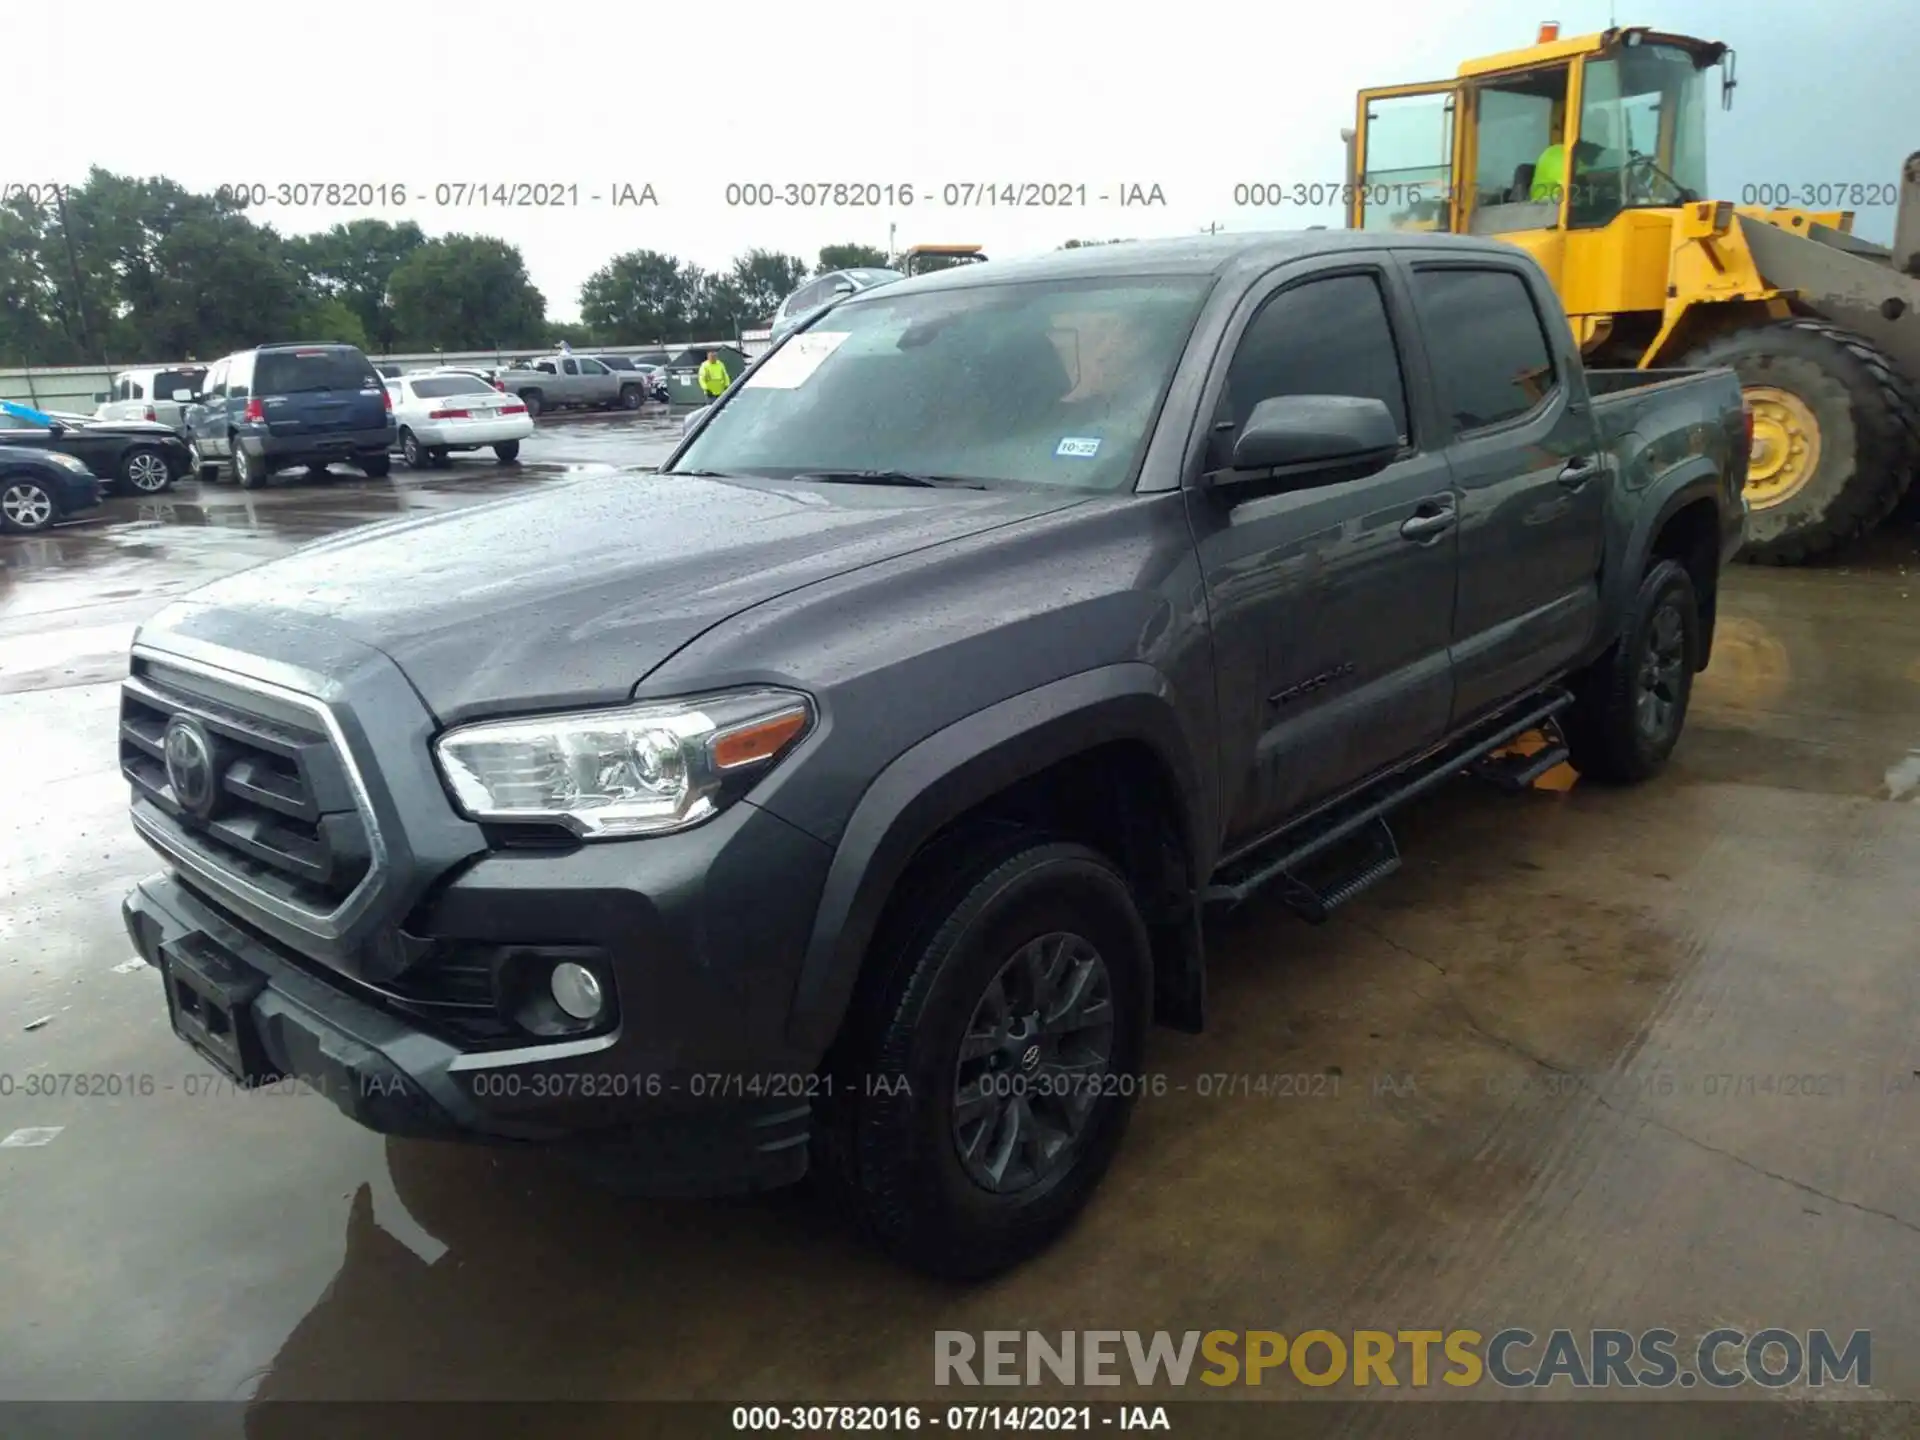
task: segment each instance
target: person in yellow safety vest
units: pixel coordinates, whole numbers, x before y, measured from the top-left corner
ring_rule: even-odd
[[[730,375],[715,351],[709,351],[698,372],[698,384],[709,400],[717,400],[730,385]]]
[[[1542,151],[1535,163],[1531,184],[1530,199],[1537,203],[1559,203],[1565,184],[1565,146],[1556,141]]]

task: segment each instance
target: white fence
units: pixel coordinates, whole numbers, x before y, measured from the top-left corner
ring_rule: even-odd
[[[113,376],[127,370],[153,367],[176,368],[184,364],[212,364],[212,359],[197,362],[133,361],[108,367],[31,367],[0,370],[0,398],[25,403],[39,409],[91,414],[110,392]],[[499,367],[513,359],[550,352],[534,347],[508,350],[369,355],[377,363],[394,363],[410,369],[441,365]],[[614,346],[578,351],[583,354],[638,355],[665,351],[670,357],[691,351],[703,354],[706,349],[720,347],[741,349],[739,339],[630,346]]]

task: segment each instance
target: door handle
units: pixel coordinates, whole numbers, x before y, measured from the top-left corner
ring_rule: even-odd
[[[1590,458],[1580,458],[1568,462],[1560,472],[1558,478],[1560,484],[1570,490],[1577,490],[1583,487],[1601,471],[1600,461]]]
[[[1450,507],[1416,515],[1406,520],[1400,528],[1401,537],[1413,541],[1427,541],[1453,528],[1457,521],[1457,512]]]

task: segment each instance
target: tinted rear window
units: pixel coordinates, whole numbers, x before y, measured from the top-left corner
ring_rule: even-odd
[[[451,396],[476,394],[492,391],[490,387],[477,378],[464,376],[443,376],[416,379],[411,383],[415,394],[422,398],[441,398]]]
[[[316,348],[309,350],[267,351],[259,353],[253,393],[263,395],[286,394],[327,390],[378,388],[380,380],[369,361],[356,350]]]
[[[205,368],[162,371],[156,374],[153,381],[152,398],[163,400],[171,400],[176,389],[190,390],[196,396],[202,393],[207,372]]]

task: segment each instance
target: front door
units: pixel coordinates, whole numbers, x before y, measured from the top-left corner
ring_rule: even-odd
[[[1348,225],[1353,229],[1452,232],[1458,228],[1458,187],[1456,183],[1462,139],[1457,119],[1462,95],[1459,81],[1363,90],[1358,97],[1357,124],[1349,168]]]
[[[1415,431],[1399,361],[1400,345],[1415,325],[1401,284],[1384,261],[1344,258],[1309,272],[1290,267],[1242,303],[1230,362],[1212,380],[1209,470],[1226,469],[1234,436],[1259,401],[1280,395],[1335,394],[1379,398],[1399,421],[1406,443],[1399,458],[1373,476],[1314,488],[1248,497],[1231,486],[1190,487],[1189,504],[1209,605],[1217,669],[1228,846],[1249,842],[1312,803],[1441,737],[1451,706],[1449,645],[1456,570],[1455,498],[1445,455]]]
[[[188,424],[193,442],[204,462],[226,457],[228,424],[227,408],[230,361],[223,359],[217,363],[208,374],[202,401],[188,410]]]
[[[1447,452],[1461,496],[1460,579],[1452,650],[1458,724],[1555,676],[1586,650],[1598,622],[1607,496],[1615,477],[1599,446],[1591,406],[1565,324],[1546,321],[1556,297],[1518,266],[1490,256],[1457,262],[1420,260],[1407,267],[1439,399],[1452,437]]]

